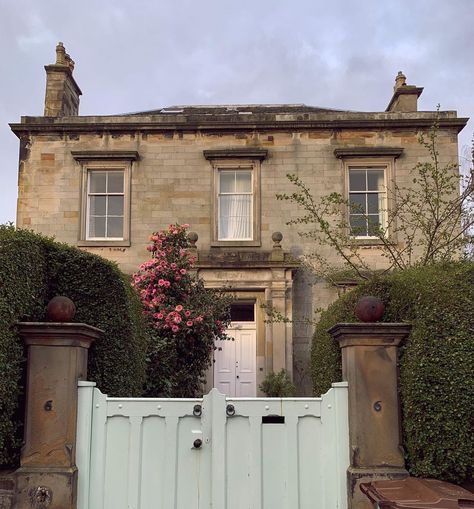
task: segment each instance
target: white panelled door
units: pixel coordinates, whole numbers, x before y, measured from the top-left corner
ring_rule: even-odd
[[[214,386],[222,393],[230,397],[256,397],[256,331],[255,324],[251,324],[247,322],[241,323],[233,323],[233,327],[227,330],[228,340],[220,340],[216,342],[214,373]]]

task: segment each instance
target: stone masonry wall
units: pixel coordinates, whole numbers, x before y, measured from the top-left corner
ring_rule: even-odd
[[[209,250],[211,238],[212,164],[203,157],[203,150],[224,148],[255,147],[268,149],[268,157],[261,163],[261,248],[247,248],[251,250],[272,250],[272,232],[281,231],[283,235],[282,247],[296,256],[312,251],[312,243],[297,234],[303,227],[286,226],[286,221],[299,215],[300,211],[291,203],[276,201],[275,194],[294,191],[285,174],[294,172],[310,187],[316,197],[344,190],[344,164],[334,156],[334,148],[353,147],[404,147],[403,153],[395,162],[395,178],[399,185],[410,185],[410,171],[419,160],[428,160],[428,152],[418,143],[415,129],[369,130],[362,129],[258,132],[252,134],[232,133],[206,134],[198,130],[171,134],[144,134],[136,132],[113,134],[100,133],[65,135],[40,134],[31,137],[20,164],[17,225],[55,236],[57,240],[77,246],[80,216],[81,165],[71,156],[71,151],[100,150],[117,150],[138,151],[140,159],[133,163],[131,186],[131,247],[89,247],[85,249],[117,262],[125,272],[130,273],[149,255],[145,249],[149,234],[174,222],[189,223],[191,230],[199,234],[198,249]],[[293,308],[296,319],[294,330],[295,374],[309,390],[309,379],[303,380],[307,374],[304,367],[308,360],[312,329],[303,323],[296,323],[306,315],[311,317],[315,308],[325,307],[337,297],[337,290],[322,283],[312,286],[302,274],[296,276],[293,288]],[[457,159],[457,131],[445,129],[439,132],[439,148],[442,164]],[[383,268],[384,261],[377,246],[367,246],[364,254],[374,268]]]

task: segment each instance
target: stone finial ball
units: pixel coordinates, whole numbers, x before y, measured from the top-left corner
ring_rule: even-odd
[[[282,233],[277,231],[272,234],[272,238],[273,242],[278,243],[282,241],[283,237]]]
[[[194,244],[197,242],[198,238],[198,234],[196,232],[192,231],[188,233],[188,238],[191,243]]]
[[[47,309],[47,316],[48,320],[56,322],[71,322],[75,315],[76,311],[76,307],[72,300],[67,297],[63,296],[56,296],[51,299],[48,304]]]
[[[377,297],[371,296],[362,296],[357,302],[355,308],[355,315],[363,322],[376,322],[381,319],[383,315],[385,310],[385,306],[381,299]]]

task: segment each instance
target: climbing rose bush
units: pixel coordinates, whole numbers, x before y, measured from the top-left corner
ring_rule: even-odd
[[[206,289],[202,280],[192,273],[196,260],[189,252],[190,244],[187,235],[188,225],[174,224],[163,230],[152,234],[147,249],[153,258],[140,265],[139,269],[133,276],[133,285],[138,292],[150,325],[150,348],[148,358],[147,383],[145,392],[147,396],[192,397],[199,393],[206,370],[211,364],[215,341],[221,339],[226,339],[225,329],[230,320],[230,304],[232,299],[230,295],[218,290]]]

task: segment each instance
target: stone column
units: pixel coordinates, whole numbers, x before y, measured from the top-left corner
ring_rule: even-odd
[[[50,509],[75,509],[77,492],[77,468],[75,463],[76,425],[77,416],[78,380],[87,378],[87,362],[88,350],[93,341],[99,338],[102,331],[94,327],[78,323],[57,323],[23,322],[17,325],[28,350],[25,427],[24,438],[24,445],[21,452],[20,467],[17,471],[17,493],[16,506],[23,509],[44,507]]]
[[[407,324],[393,323],[345,323],[337,324],[328,331],[339,344],[342,351],[342,362],[343,380],[349,382],[349,420],[350,466],[348,472],[348,487],[349,509],[370,509],[372,505],[359,488],[360,483],[380,479],[387,479],[407,476],[401,440],[400,412],[398,394],[397,348],[401,341],[409,334],[411,326]]]
[[[279,321],[275,321],[272,325],[273,351],[273,371],[276,373],[283,369],[287,369],[286,348],[286,323]],[[286,294],[285,281],[273,279],[271,290],[271,304],[274,309],[284,317],[286,317],[286,303],[285,298]],[[274,269],[272,273],[276,272]]]

